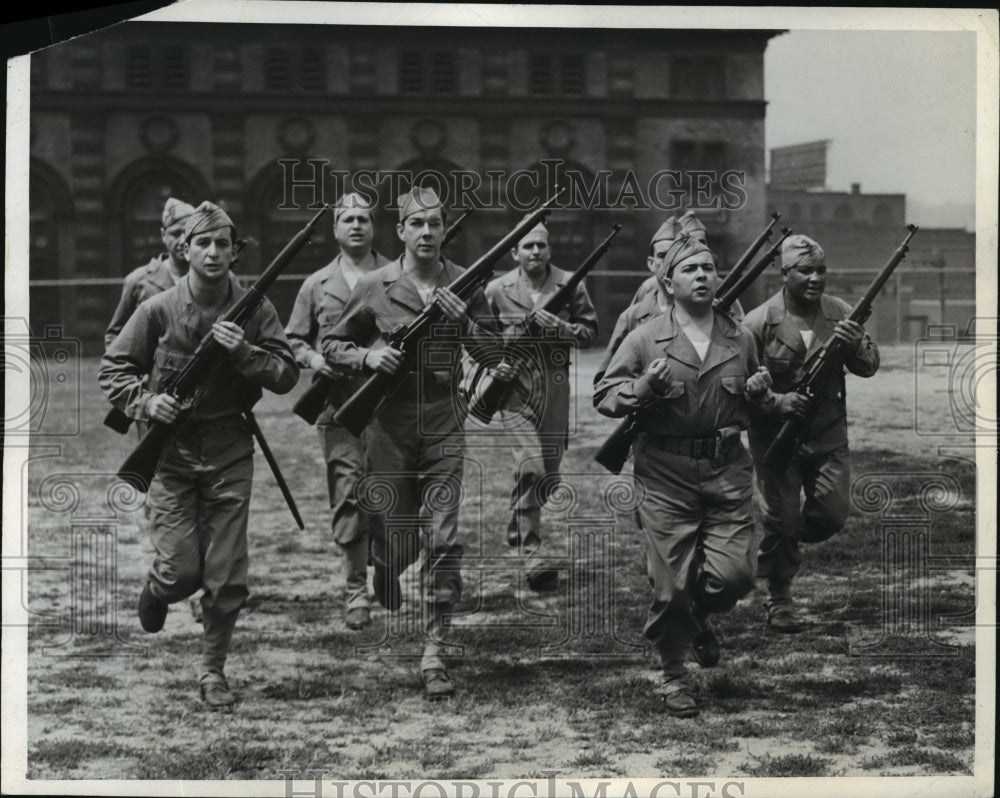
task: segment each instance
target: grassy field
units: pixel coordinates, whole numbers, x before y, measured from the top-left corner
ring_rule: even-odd
[[[856,505],[846,529],[832,540],[808,547],[797,591],[811,626],[801,635],[779,636],[764,631],[761,593],[753,593],[716,622],[725,647],[719,668],[695,671],[705,706],[699,719],[671,719],[660,708],[656,660],[642,643],[641,628],[649,597],[643,546],[629,510],[630,479],[603,473],[591,458],[613,422],[595,415],[584,399],[564,469],[568,486],[545,512],[546,548],[563,572],[559,591],[536,596],[524,584],[523,565],[504,544],[510,455],[487,436],[470,438],[463,499],[466,593],[458,609],[452,661],[458,696],[444,705],[425,702],[416,670],[420,641],[410,599],[397,617],[378,609],[371,627],[360,633],[345,629],[341,609],[342,567],[329,534],[324,475],[315,431],[289,413],[293,397],[265,397],[257,414],[306,518],[307,530],[296,530],[262,459],[258,458],[251,518],[251,598],[239,622],[227,672],[241,700],[232,714],[205,711],[196,689],[200,629],[183,603],[174,606],[160,635],[144,635],[134,613],[149,553],[135,508],[108,509],[108,487],[130,442],[99,426],[105,406],[94,384],[95,361],[83,362],[81,433],[28,469],[29,552],[48,566],[31,572],[28,587],[28,777],[68,779],[276,779],[285,771],[318,768],[338,779],[538,777],[544,770],[561,770],[561,778],[726,776],[745,777],[970,774],[974,765],[975,652],[971,613],[975,607],[975,469],[968,461],[938,456],[937,444],[964,438],[929,439],[913,433],[913,351],[886,351],[885,368],[873,381],[850,381]],[[950,387],[922,382],[919,396],[947,405]],[[49,396],[51,413],[73,404],[68,390]],[[597,355],[582,357],[578,384],[588,384]],[[59,493],[61,481],[76,486],[69,498]]]

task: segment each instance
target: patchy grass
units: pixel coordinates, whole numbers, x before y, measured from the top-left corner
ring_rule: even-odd
[[[211,713],[197,697],[201,633],[185,603],[173,606],[161,634],[141,633],[134,609],[150,554],[146,533],[123,513],[115,530],[118,580],[106,602],[74,607],[70,570],[38,569],[29,574],[28,750],[33,778],[274,779],[284,770],[326,766],[332,779],[513,778],[552,769],[569,778],[693,776],[826,777],[861,770],[922,775],[970,773],[974,746],[975,650],[967,613],[975,607],[974,580],[960,570],[928,571],[921,596],[930,614],[919,629],[898,628],[883,619],[890,588],[902,579],[914,597],[913,570],[882,574],[883,517],[854,509],[845,531],[828,542],[807,546],[794,591],[811,626],[799,636],[766,633],[761,592],[752,593],[716,620],[724,657],[712,671],[690,665],[704,707],[699,718],[680,720],[666,714],[656,691],[661,675],[641,633],[650,598],[642,539],[629,512],[611,515],[604,497],[617,481],[591,461],[600,439],[614,425],[581,406],[581,424],[564,461],[564,478],[576,488],[570,502],[543,515],[545,548],[563,570],[560,590],[539,596],[524,587],[523,563],[505,544],[510,467],[508,453],[482,437],[468,442],[461,528],[466,589],[455,620],[450,668],[459,693],[451,701],[433,705],[423,700],[418,669],[422,632],[408,602],[396,617],[376,608],[371,627],[359,633],[345,629],[342,613],[343,558],[330,536],[326,484],[314,431],[288,412],[295,396],[263,399],[259,416],[309,526],[296,532],[266,468],[258,462],[251,512],[251,597],[240,618],[226,672],[240,699],[233,713]],[[107,487],[134,438],[118,438],[99,426],[105,405],[86,380],[83,433],[65,442],[60,458],[41,458],[29,471],[31,553],[62,563],[71,553],[70,514],[47,509],[37,492],[48,473],[80,473],[80,514],[106,514]],[[973,555],[975,472],[967,463],[857,447],[852,454],[855,480],[870,474],[937,474],[960,489],[952,510],[929,513],[930,554]],[[921,481],[902,476],[893,483],[893,502],[907,514],[921,510]],[[881,447],[878,422],[852,432],[855,443]],[[116,620],[110,633],[102,625],[109,604]],[[87,539],[87,563],[97,550]],[[888,747],[872,755],[873,740]]]
[[[814,777],[827,775],[829,770],[829,760],[818,756],[794,754],[775,756],[765,755],[747,768],[749,775],[757,777]]]

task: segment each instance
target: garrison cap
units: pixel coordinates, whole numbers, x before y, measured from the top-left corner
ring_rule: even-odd
[[[165,229],[189,217],[195,211],[194,207],[187,203],[172,197],[166,200],[161,217],[161,226]]]
[[[398,197],[399,217],[400,222],[404,221],[408,216],[418,212],[440,208],[443,216],[445,212],[440,200],[433,189],[424,187],[414,186],[411,191]]]
[[[682,228],[677,218],[671,215],[668,219],[663,222],[651,239],[650,246],[651,246],[659,241],[676,239],[682,232]]]
[[[522,237],[521,241],[522,241],[537,233],[543,234],[547,242],[549,239],[549,231],[543,220],[542,220],[532,228]],[[521,221],[523,221],[531,215],[530,213],[524,216]]]
[[[195,235],[227,227],[231,228],[233,238],[235,238],[236,226],[228,215],[217,205],[209,201],[203,201],[186,220],[184,238],[188,241]]]
[[[340,217],[345,211],[358,209],[367,210],[372,219],[374,219],[375,211],[375,204],[356,192],[351,192],[343,195],[338,199],[334,207],[334,225],[338,221]]]
[[[681,216],[679,220],[682,230],[692,237],[704,243],[707,237],[707,229],[703,223],[692,210],[689,210]]]
[[[670,279],[677,266],[692,258],[706,253],[712,255],[711,251],[705,244],[685,233],[681,233],[677,238],[673,239],[664,256],[662,264],[657,273],[657,277],[661,279]]]
[[[818,243],[806,235],[796,234],[788,237],[783,241],[781,249],[781,267],[782,271],[795,266],[821,265],[825,263],[825,253]]]

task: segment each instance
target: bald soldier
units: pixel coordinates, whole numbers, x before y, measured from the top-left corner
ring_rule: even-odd
[[[594,404],[600,413],[617,418],[636,413],[641,432],[634,446],[634,476],[645,490],[637,515],[646,540],[648,573],[654,593],[643,633],[657,648],[663,668],[665,710],[679,717],[692,717],[700,711],[695,687],[684,660],[687,647],[703,667],[714,667],[720,659],[720,644],[707,614],[730,610],[753,586],[756,545],[751,514],[752,480],[750,459],[740,441],[740,431],[748,426],[751,402],[767,402],[769,377],[759,366],[751,334],[726,314],[712,308],[718,281],[710,249],[683,233],[669,244],[656,275],[661,288],[673,301],[667,312],[646,322],[627,335],[595,389]]]
[[[142,301],[173,286],[187,273],[188,265],[184,255],[184,223],[195,209],[190,205],[172,197],[167,199],[161,217],[161,239],[166,251],[152,258],[148,263],[133,270],[125,278],[120,300],[105,333],[105,349],[109,346]]]
[[[167,447],[149,488],[150,536],[156,553],[139,600],[138,613],[143,630],[154,634],[163,628],[169,605],[184,600],[202,587],[203,631],[200,694],[211,709],[230,707],[237,699],[227,684],[224,668],[238,614],[248,598],[248,519],[253,470],[253,441],[242,414],[261,397],[263,387],[281,395],[291,390],[299,376],[294,358],[273,306],[265,298],[244,327],[219,319],[245,292],[230,276],[236,225],[221,208],[205,201],[186,220],[183,238],[190,271],[174,286],[142,303],[106,351],[99,370],[99,383],[112,403],[132,418],[173,424],[183,409],[177,398],[161,391],[164,382],[184,367],[205,336],[210,334],[226,354],[204,384],[204,394]]]
[[[549,230],[540,222],[510,252],[517,267],[489,282],[484,294],[507,342],[527,334],[529,316],[542,332],[523,353],[530,360],[520,366],[510,397],[497,415],[511,442],[515,468],[506,542],[529,556],[541,547],[541,508],[558,486],[560,465],[568,444],[570,390],[569,369],[574,349],[588,349],[598,334],[597,316],[584,284],[579,284],[566,308],[557,315],[544,310],[543,305],[572,278],[572,273],[552,266]],[[539,558],[527,571],[528,586],[537,591],[554,587],[559,574]]]
[[[816,396],[812,414],[805,425],[802,445],[783,473],[763,463],[765,453],[788,415],[801,415],[808,401],[793,390],[807,360],[832,334],[845,343],[849,354],[844,364],[847,371],[861,377],[872,377],[881,363],[878,349],[859,323],[847,320],[851,307],[843,300],[825,295],[826,256],[820,245],[805,235],[790,235],[783,243],[781,253],[782,290],[745,316],[744,324],[753,334],[758,355],[774,377],[773,391],[780,397],[773,413],[755,415],[748,434],[764,531],[758,558],[758,575],[768,580],[767,626],[776,632],[800,632],[803,624],[791,596],[791,584],[801,565],[800,544],[826,540],[842,529],[848,516],[850,481],[844,370]]]
[[[370,625],[370,616],[367,577],[370,520],[367,513],[358,506],[356,485],[363,472],[363,454],[360,440],[338,425],[333,417],[336,410],[351,394],[352,383],[349,377],[331,366],[320,351],[322,336],[339,322],[352,291],[360,277],[391,262],[373,249],[375,211],[371,203],[357,193],[349,193],[339,199],[334,209],[333,233],[341,251],[331,262],[305,280],[299,291],[285,330],[299,365],[334,381],[335,386],[316,423],[326,467],[333,536],[342,551],[345,570],[344,618],[348,629],[358,630]]]
[[[387,397],[365,431],[365,470],[372,478],[388,482],[392,505],[375,518],[372,531],[375,596],[381,605],[396,612],[403,602],[398,576],[423,553],[420,589],[424,623],[424,644],[420,668],[426,696],[432,700],[450,697],[455,689],[445,667],[444,652],[454,606],[461,599],[463,547],[458,539],[459,508],[462,491],[464,440],[464,416],[456,404],[463,345],[476,360],[499,359],[499,337],[484,294],[478,290],[466,303],[447,288],[464,270],[440,255],[446,215],[437,195],[430,189],[417,188],[399,198],[397,233],[405,248],[399,259],[360,277],[338,324],[323,336],[322,350],[327,362],[337,369],[347,369],[359,374],[395,374],[404,364],[402,353],[388,344],[389,334],[413,321],[430,303],[437,303],[444,318],[420,348],[419,362],[413,363],[398,391]]]

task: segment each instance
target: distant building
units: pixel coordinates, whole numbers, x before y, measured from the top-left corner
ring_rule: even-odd
[[[773,183],[776,150],[772,150],[772,181],[767,188],[767,213],[781,212],[782,223],[815,239],[824,248],[831,269],[827,290],[851,303],[860,297],[876,272],[884,265],[906,235],[906,196],[902,194],[864,194],[859,183],[852,184],[850,192],[790,188]],[[869,327],[882,341],[911,340],[925,335],[928,326],[942,323],[941,307],[944,296],[944,323],[965,327],[975,312],[975,234],[961,229],[921,228],[913,239],[907,258],[897,269],[896,275],[880,296]],[[774,292],[781,283],[776,268],[763,279],[767,292]],[[825,175],[813,174],[810,180],[825,186]]]
[[[128,23],[55,46],[31,57],[31,229],[32,327],[60,322],[92,352],[99,351],[102,327],[111,313],[124,275],[159,251],[159,213],[166,196],[223,202],[250,242],[241,259],[244,272],[257,274],[313,212],[304,207],[319,195],[332,203],[339,187],[330,170],[356,175],[362,170],[419,173],[479,176],[474,196],[487,204],[517,169],[535,177],[522,181],[521,199],[548,194],[555,183],[570,184],[581,209],[552,214],[555,263],[572,269],[618,220],[625,228],[601,266],[602,272],[644,272],[648,239],[666,215],[701,206],[713,248],[729,263],[753,240],[765,222],[763,53],[775,31],[484,29]],[[467,265],[524,213],[511,209],[476,213],[447,253]],[[591,277],[605,336],[643,275]],[[335,254],[327,226],[291,267],[299,276],[316,269]],[[401,251],[392,216],[382,217],[377,245],[390,256]],[[299,282],[281,281],[271,293],[281,315],[286,317]],[[372,180],[386,209],[403,185]]]

